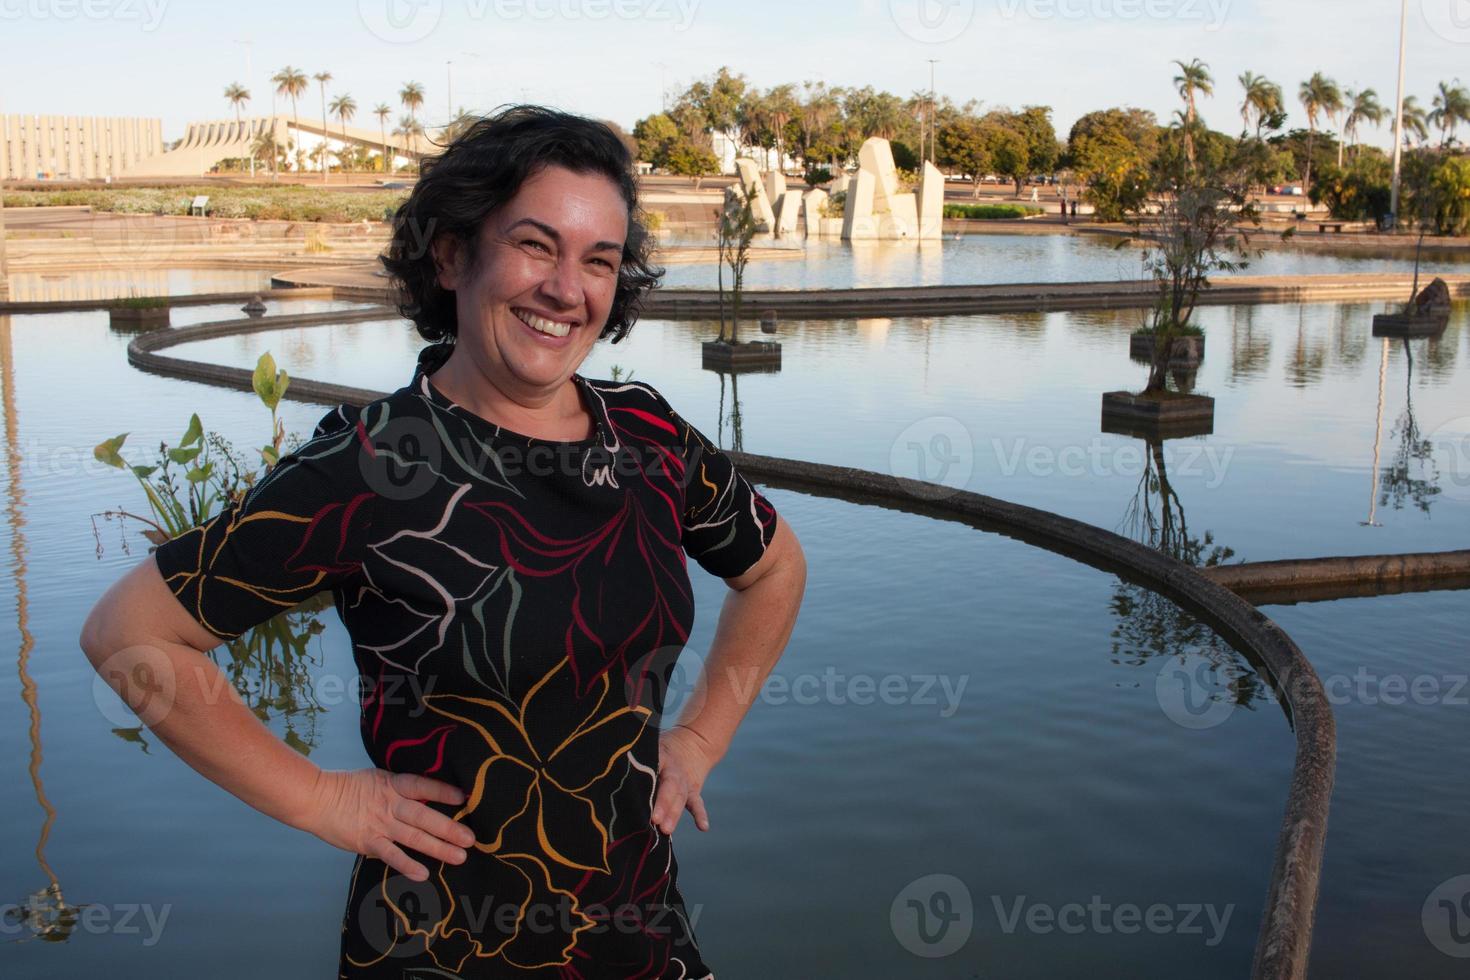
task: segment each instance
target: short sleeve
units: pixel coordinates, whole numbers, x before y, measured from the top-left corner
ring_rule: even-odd
[[[310,439],[284,457],[234,505],[224,509],[211,519],[160,546],[153,555],[165,582],[199,624],[221,638],[231,639],[324,590],[344,582],[358,571],[377,502],[361,466],[355,410],[342,407],[325,416]]]
[[[685,468],[681,543],[687,554],[709,573],[724,578],[736,577],[750,569],[764,554],[775,533],[778,515],[770,501],[750,484],[734,465],[732,459],[673,409],[661,394],[655,393],[674,426]]]

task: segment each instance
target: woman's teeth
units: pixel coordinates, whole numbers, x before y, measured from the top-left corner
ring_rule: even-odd
[[[569,333],[571,325],[546,319],[528,311],[521,310],[514,313],[520,320],[537,331],[556,337],[564,337]]]

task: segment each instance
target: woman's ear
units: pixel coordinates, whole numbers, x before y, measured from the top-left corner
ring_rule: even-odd
[[[445,290],[456,290],[459,286],[462,271],[461,267],[463,248],[457,237],[452,235],[440,235],[433,239],[430,246],[434,261],[438,285]]]

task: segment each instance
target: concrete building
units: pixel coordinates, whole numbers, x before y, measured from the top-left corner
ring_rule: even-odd
[[[133,117],[89,117],[21,114],[0,116],[0,180],[32,180],[40,178],[93,179],[116,177],[145,158],[161,153],[163,149],[161,120],[157,118]]]

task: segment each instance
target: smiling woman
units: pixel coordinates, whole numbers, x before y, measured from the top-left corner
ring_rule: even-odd
[[[138,662],[174,687],[142,719],[190,765],[261,811],[358,855],[343,916],[340,976],[710,978],[679,889],[671,837],[684,811],[709,830],[701,789],[791,634],[805,584],[805,562],[795,536],[766,499],[650,385],[585,379],[576,370],[600,337],[625,337],[657,275],[649,268],[627,149],[605,124],[539,108],[518,106],[478,122],[433,161],[397,215],[386,265],[403,294],[403,311],[430,341],[408,385],[362,408],[339,407],[323,418],[313,438],[278,463],[237,505],[165,544],[105,594],[84,627],[83,649],[125,699]],[[323,771],[276,739],[240,701],[211,698],[222,678],[202,652],[323,590],[331,590],[363,680],[361,735],[373,767],[349,772]],[[677,720],[661,727],[664,694],[694,618],[687,556],[730,585],[703,671]]]

